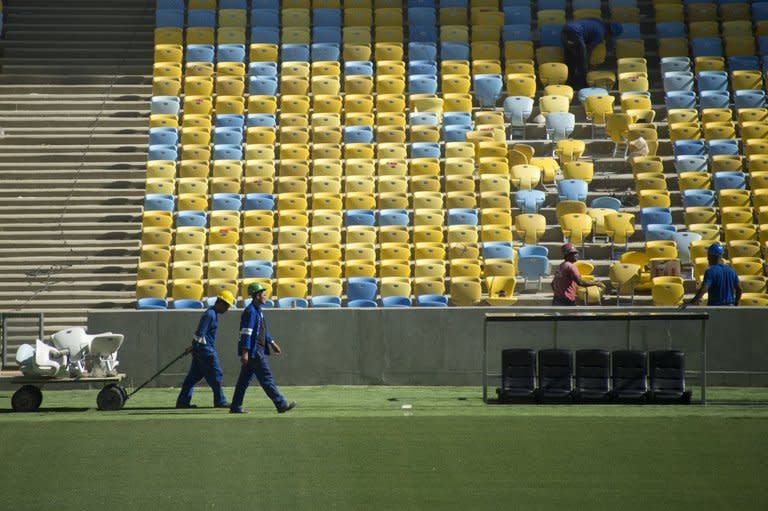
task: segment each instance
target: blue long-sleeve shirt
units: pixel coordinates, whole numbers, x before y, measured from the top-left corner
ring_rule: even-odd
[[[215,349],[215,345],[218,320],[216,311],[211,307],[206,310],[201,317],[197,328],[194,334],[193,342],[209,347],[211,349]]]
[[[249,356],[255,357],[259,348],[258,343],[260,329],[264,328],[265,338],[265,345],[271,344],[272,340],[266,320],[260,308],[251,303],[244,310],[241,316],[240,335],[240,339],[238,343],[238,355],[241,355],[244,351],[248,352]]]
[[[606,31],[604,22],[594,18],[588,18],[586,19],[572,21],[566,24],[564,28],[574,34],[578,35],[584,42],[587,49],[592,50],[606,38]]]

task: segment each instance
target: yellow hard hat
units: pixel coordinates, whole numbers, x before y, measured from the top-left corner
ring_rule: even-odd
[[[230,306],[234,306],[235,300],[234,296],[231,292],[227,290],[223,290],[218,294],[217,298],[223,301],[229,305]]]

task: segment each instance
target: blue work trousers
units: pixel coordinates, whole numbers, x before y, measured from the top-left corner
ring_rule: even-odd
[[[250,358],[247,364],[242,365],[240,373],[235,389],[233,398],[231,404],[231,409],[236,410],[241,409],[246,390],[255,377],[259,382],[263,390],[272,401],[278,410],[284,408],[288,403],[278,390],[273,378],[266,356],[263,351],[259,350],[255,356]]]
[[[193,393],[195,384],[204,378],[213,391],[214,402],[214,406],[226,405],[227,401],[222,386],[223,376],[223,372],[219,363],[218,355],[215,349],[208,348],[202,345],[197,346],[193,346],[191,367],[182,385],[181,390],[177,399],[177,406],[189,406]]]

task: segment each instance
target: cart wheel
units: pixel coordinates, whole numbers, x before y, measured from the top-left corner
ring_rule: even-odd
[[[12,397],[12,407],[15,412],[31,412],[35,411],[40,407],[43,398],[41,390],[37,387],[30,385],[24,385],[16,391]]]
[[[129,398],[127,390],[121,385],[117,384],[115,385],[119,390],[123,398],[123,403],[127,402],[128,398]]]
[[[111,384],[104,387],[97,395],[97,405],[99,410],[106,411],[116,411],[123,408],[125,401],[123,393],[116,384]]]

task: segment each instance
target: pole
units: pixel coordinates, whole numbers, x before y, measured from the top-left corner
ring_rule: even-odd
[[[192,351],[186,350],[183,352],[163,367],[157,372],[135,389],[129,394],[128,394],[126,399],[129,398],[139,391],[148,384],[170,367],[172,365],[184,357]]]
[[[483,399],[484,403],[488,404],[487,389],[487,326],[488,320],[486,315],[483,321],[483,357],[482,364],[483,372],[482,376],[483,384]]]

